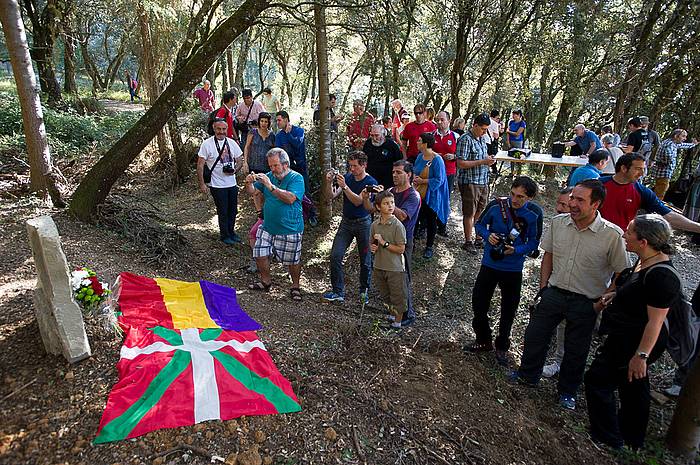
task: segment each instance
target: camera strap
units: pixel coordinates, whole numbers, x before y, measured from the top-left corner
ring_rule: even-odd
[[[502,217],[507,228],[509,225],[508,211],[510,210],[511,216],[511,220],[515,221],[514,220],[514,216],[511,208],[506,197],[499,197],[498,200],[499,205]]]
[[[211,168],[212,173],[213,172],[215,167],[221,159],[222,156],[225,148],[229,150],[229,156],[231,153],[230,148],[228,145],[227,139],[224,139],[224,143],[222,147],[219,147],[218,139],[214,138],[214,140],[217,152],[218,152],[218,156]]]

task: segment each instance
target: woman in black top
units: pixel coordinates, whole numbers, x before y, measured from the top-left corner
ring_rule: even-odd
[[[638,215],[630,224],[624,235],[627,250],[639,256],[636,265],[622,272],[616,282],[616,291],[604,295],[601,299],[605,309],[607,338],[599,349],[591,366],[585,376],[585,388],[592,439],[618,449],[625,445],[634,448],[642,448],[649,416],[650,392],[647,367],[663,354],[668,336],[664,323],[669,308],[677,298],[681,288],[680,280],[674,270],[668,268],[671,264],[669,257],[673,250],[670,245],[671,229],[667,221],[657,214]],[[616,407],[615,391],[619,391],[620,409]]]

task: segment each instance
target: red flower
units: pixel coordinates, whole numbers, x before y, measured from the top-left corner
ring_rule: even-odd
[[[103,292],[103,288],[97,277],[93,276],[88,278],[92,283],[92,288],[95,294],[99,296],[101,296]]]

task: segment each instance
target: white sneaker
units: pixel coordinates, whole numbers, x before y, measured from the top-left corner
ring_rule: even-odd
[[[682,387],[674,384],[670,387],[664,390],[664,394],[670,397],[677,397],[681,394],[680,393]]]
[[[542,373],[542,377],[543,376],[547,378],[550,378],[559,373],[560,369],[560,366],[558,362],[554,362],[552,363],[547,365],[543,367]]]

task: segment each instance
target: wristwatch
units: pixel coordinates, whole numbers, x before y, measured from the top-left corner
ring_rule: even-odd
[[[386,249],[387,248],[388,248],[390,244],[391,243],[387,241],[381,246]]]
[[[346,185],[342,187],[342,190],[347,190],[349,187]]]
[[[640,359],[644,360],[647,360],[649,356],[649,354],[645,352],[641,351],[639,351],[638,353],[637,351],[637,355]]]
[[[277,188],[274,184],[272,186],[271,184],[270,192],[274,192]]]

